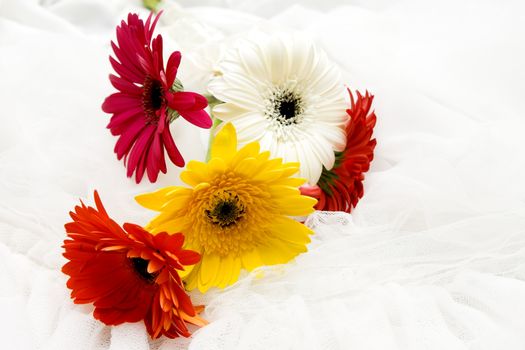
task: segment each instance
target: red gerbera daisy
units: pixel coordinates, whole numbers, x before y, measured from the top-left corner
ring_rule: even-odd
[[[127,176],[131,177],[135,171],[136,182],[140,183],[146,170],[150,182],[155,182],[160,171],[166,174],[166,165],[164,157],[164,148],[173,163],[180,167],[184,166],[184,160],[176,146],[169,129],[169,123],[180,115],[194,125],[204,128],[210,128],[212,124],[211,118],[204,110],[207,106],[207,99],[198,93],[180,91],[182,86],[176,77],[181,58],[180,52],[173,52],[169,58],[165,70],[163,59],[163,42],[160,34],[152,40],[153,31],[161,13],[152,20],[152,15],[149,16],[145,24],[136,14],[129,14],[127,22],[123,21],[116,31],[118,45],[111,42],[116,59],[110,57],[111,64],[119,76],[111,74],[109,78],[113,86],[119,91],[106,98],[102,106],[104,112],[113,114],[108,127],[113,135],[120,135],[114,150],[119,160],[123,158],[127,167]]]
[[[374,96],[366,92],[364,97],[357,91],[357,102],[349,89],[351,100],[351,108],[346,111],[351,118],[346,127],[347,142],[345,150],[341,152],[336,152],[336,161],[334,167],[330,170],[324,169],[316,186],[301,186],[301,193],[315,198],[319,200],[315,208],[319,210],[338,211],[350,212],[355,206],[364,193],[363,185],[364,173],[368,171],[373,157],[373,152],[376,145],[376,139],[371,139],[376,120],[375,111],[370,111]]]
[[[151,337],[156,338],[163,334],[170,338],[190,335],[186,322],[201,326],[207,323],[196,314],[203,308],[194,307],[185,291],[177,270],[183,270],[183,265],[193,265],[201,259],[197,252],[181,249],[185,238],[181,233],[170,235],[165,232],[153,235],[137,225],[126,223],[122,227],[110,218],[106,212],[96,191],[95,192],[96,208],[83,205],[75,207],[75,212],[69,212],[73,222],[67,223],[65,228],[69,238],[64,241],[64,257],[69,260],[61,270],[70,277],[67,283],[68,288],[72,289],[71,298],[78,304],[94,303],[94,317],[107,325],[116,325],[126,322],[137,322],[143,319]]]

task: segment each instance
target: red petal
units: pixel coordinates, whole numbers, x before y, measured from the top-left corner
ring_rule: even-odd
[[[165,147],[167,152],[170,159],[175,165],[179,167],[183,167],[185,164],[185,162],[177,147],[176,146],[169,129],[169,127],[167,127],[162,134]]]
[[[148,125],[140,134],[131,151],[127,163],[127,176],[130,178],[134,171],[136,172],[136,179],[137,183],[139,183],[144,173],[145,168],[144,159],[145,155],[148,150],[155,129],[155,125]]]
[[[111,84],[118,90],[127,94],[141,96],[143,91],[141,88],[136,85],[125,80],[110,73],[109,77]]]
[[[179,112],[188,110],[189,111],[195,111],[200,110],[206,108],[208,104],[206,98],[199,94],[192,92],[177,92],[172,94],[166,94],[166,99],[167,97],[169,107]]]
[[[102,105],[102,110],[107,113],[113,113],[124,112],[130,109],[135,108],[141,107],[142,103],[141,99],[135,96],[126,94],[118,92],[107,97]]]
[[[108,122],[107,128],[110,129],[113,135],[119,135],[124,132],[134,124],[139,122],[144,125],[144,113],[142,107],[134,107],[136,108],[129,109],[124,112],[115,113],[111,118],[109,124]]]
[[[143,121],[137,120],[122,133],[114,147],[114,152],[116,153],[119,160],[126,154],[127,154],[138,137],[144,130],[147,126]]]
[[[157,179],[160,167],[159,164],[161,156],[160,153],[164,151],[161,148],[161,144],[160,137],[161,137],[158,133],[154,133],[154,137],[149,150],[147,154],[147,172],[150,182],[154,183]]]
[[[197,126],[206,129],[212,128],[211,127],[213,123],[210,117],[206,111],[202,110],[197,110],[199,111],[180,111],[181,116],[189,122]]]
[[[176,77],[181,60],[181,53],[178,51],[174,51],[170,56],[168,60],[166,70],[167,82],[168,86],[172,86],[176,78]]]

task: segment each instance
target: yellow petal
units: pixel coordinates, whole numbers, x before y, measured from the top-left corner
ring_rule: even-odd
[[[284,254],[273,247],[269,242],[265,242],[265,244],[261,245],[256,248],[261,259],[265,265],[273,265],[287,262],[287,258],[288,254]]]
[[[271,183],[284,178],[287,178],[297,172],[299,168],[299,163],[290,163],[282,164],[282,160],[280,158],[277,158],[264,162],[262,167],[259,168],[256,174],[253,179],[257,181],[269,182]]]
[[[283,167],[290,168],[295,168],[299,169],[300,165],[300,162],[288,162],[283,164]]]
[[[260,266],[264,265],[264,262],[262,261],[257,249],[252,250],[244,253],[241,258],[242,258],[242,265],[246,270],[250,271]]]
[[[217,157],[229,161],[235,154],[237,150],[237,138],[235,129],[231,123],[226,123],[222,128],[216,135],[213,141],[211,148],[211,158]]]
[[[227,168],[227,166],[224,160],[220,158],[213,158],[209,161],[208,165],[209,173],[212,174],[220,173],[224,172]]]
[[[268,182],[272,182],[281,178],[283,172],[282,169],[276,169],[272,170],[268,170],[258,171],[252,179],[255,181]]]
[[[180,212],[179,211],[187,209],[188,204],[193,195],[192,191],[185,191],[186,195],[182,195],[175,197],[172,199],[166,202],[161,208],[162,212],[168,212],[176,214]]]
[[[207,169],[207,164],[203,162],[192,160],[186,165],[186,169],[198,173],[205,173]]]
[[[279,218],[274,219],[270,225],[270,228],[274,237],[275,237],[288,242],[305,245],[309,243],[310,239],[309,235],[313,234],[313,231],[303,224],[292,219],[287,217],[282,216]]]
[[[265,151],[261,153],[257,156],[257,157],[259,161],[263,162],[268,160],[269,159],[271,154],[270,153],[269,151]]]
[[[283,241],[278,239],[269,239],[265,244],[258,247],[259,253],[265,264],[269,265],[273,265],[287,263],[299,254],[307,251],[306,246]]]
[[[299,196],[291,198],[275,198],[275,202],[278,206],[281,211],[281,214],[293,216],[301,216],[310,214],[314,212],[314,206],[318,200],[307,196]]]
[[[306,182],[306,179],[302,178],[295,178],[291,177],[293,178],[282,178],[277,181],[274,182],[275,185],[287,186],[294,187],[298,187],[302,185]]]
[[[233,257],[231,256],[224,256],[226,257],[221,257],[221,263],[220,268],[217,275],[217,279],[215,283],[219,288],[223,288],[227,286],[230,280],[233,273],[232,268],[233,270]]]
[[[202,260],[200,268],[199,286],[204,286],[211,285],[214,280],[218,270],[220,266],[220,257],[215,254],[205,254],[202,256]]]
[[[283,172],[282,173],[282,177],[285,178],[289,177],[295,174],[299,171],[300,164],[296,162],[297,163],[287,163],[283,164],[283,169],[282,167]]]
[[[295,197],[283,198],[275,198],[275,202],[280,210],[281,214],[285,215],[294,216],[302,216],[310,214],[314,212],[313,206],[317,203],[316,199],[306,196],[293,196]]]
[[[168,200],[174,196],[183,195],[187,193],[188,189],[182,187],[176,186],[169,186],[171,187],[166,187],[151,193],[147,193],[135,196],[135,199],[138,203],[146,208],[153,210],[160,211],[164,205]]]
[[[180,175],[181,180],[187,184],[193,187],[200,183],[208,180],[208,164],[197,161],[190,161],[187,166],[185,171],[183,171]]]
[[[200,263],[197,263],[199,264],[193,266],[192,270],[188,272],[188,273],[183,279],[186,284],[185,283],[185,288],[188,290],[192,290],[198,287],[198,283],[197,282],[198,280]]]
[[[235,173],[246,177],[249,178],[253,177],[257,170],[257,164],[258,162],[256,158],[246,158],[239,162],[238,163],[235,167]]]
[[[185,229],[187,225],[185,217],[173,217],[171,214],[162,213],[156,217],[152,220],[146,225],[145,229],[154,234],[162,232],[166,232],[170,234],[173,234],[186,231]]]
[[[185,279],[192,271],[195,267],[196,268],[198,269],[198,265],[199,267],[200,263],[195,264],[197,265],[184,266],[184,270],[177,270],[178,273],[181,278],[181,279]]]
[[[269,193],[275,198],[291,198],[300,195],[300,191],[297,187],[285,186],[269,186],[268,189]]]
[[[266,160],[261,162],[260,171],[269,171],[279,169],[282,167],[282,159],[280,158],[271,158],[273,159]]]
[[[234,284],[239,278],[240,273],[242,266],[241,259],[238,257],[234,257],[236,258],[233,258],[232,272],[228,285]]]
[[[258,142],[252,142],[247,144],[239,150],[232,160],[232,166],[234,166],[239,162],[246,158],[257,158],[259,155],[260,147]],[[258,163],[262,160],[258,159]]]
[[[194,190],[195,192],[207,189],[208,188],[211,186],[210,183],[204,182],[203,183],[199,183],[195,188],[194,186]]]

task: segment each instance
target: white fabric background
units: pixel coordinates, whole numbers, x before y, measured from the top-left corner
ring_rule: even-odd
[[[220,45],[255,26],[264,29],[306,31],[339,64],[350,87],[373,91],[378,118],[376,158],[366,179],[366,194],[352,215],[314,214],[307,222],[317,231],[308,252],[286,266],[264,269],[262,273],[246,276],[231,288],[202,296],[193,292],[194,300],[208,304],[204,315],[212,324],[197,331],[191,339],[149,341],[141,323],[109,328],[92,319],[90,306],[74,306],[65,287],[66,277],[60,273],[63,225],[80,197],[91,203],[93,189],[98,189],[109,211],[119,221],[146,222],[153,215],[133,202],[133,195],[178,182],[178,169],[173,168],[155,184],[134,185],[112,152],[115,140],[105,128],[108,118],[99,107],[110,91],[108,57],[115,26],[130,10],[140,10],[138,2],[91,0],[0,0],[0,348],[7,349],[287,349],[525,349],[525,113],[525,7],[521,1],[311,0],[298,3],[288,0],[180,0],[185,9],[169,7],[158,30],[167,39],[166,50],[183,49],[181,76],[187,87],[201,92]],[[180,118],[172,127],[185,159],[203,159],[206,135]]]

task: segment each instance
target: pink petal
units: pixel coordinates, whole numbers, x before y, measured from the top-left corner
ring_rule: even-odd
[[[147,152],[143,152],[140,156],[140,158],[137,164],[135,171],[135,180],[137,184],[141,182],[146,168],[145,160]],[[132,176],[127,176],[130,177]]]
[[[155,132],[153,140],[150,145],[150,147],[147,153],[147,174],[149,179],[152,183],[156,181],[158,176],[159,170],[159,163],[161,159],[161,152],[164,152],[161,148],[161,140],[160,142],[161,135]]]
[[[177,73],[181,60],[181,52],[177,51],[171,54],[168,60],[166,70],[167,82],[168,86],[172,86],[176,78]]]
[[[117,159],[121,159],[125,155],[127,154],[138,137],[143,131],[146,126],[143,122],[138,120],[125,130],[119,138],[114,147],[114,151],[117,155]]]
[[[166,109],[162,108],[160,111],[160,117],[157,123],[157,133],[161,134],[164,130],[165,127],[168,126],[167,120],[166,117]]]
[[[123,56],[127,59],[129,63],[133,65],[141,71],[143,75],[147,72],[142,72],[138,63],[135,58],[137,54],[143,54],[150,49],[149,46],[149,40],[147,43],[144,37],[144,33],[139,31],[141,30],[136,27],[126,30],[117,30],[117,40],[119,44],[122,56]],[[120,62],[124,64],[126,62]]]
[[[113,113],[124,112],[130,109],[137,108],[142,105],[142,101],[139,97],[118,92],[111,95],[106,98],[102,105],[102,110],[107,113]]]
[[[163,133],[162,134],[165,147],[167,152],[170,159],[175,165],[179,167],[183,167],[185,164],[185,162],[182,156],[177,148],[170,132],[169,127],[165,128]]]
[[[145,23],[145,31],[146,39],[148,39],[148,36],[151,37],[151,33],[153,32],[154,26],[151,31],[150,33],[150,31],[151,17],[152,19],[153,12],[150,12],[150,13]]]
[[[111,64],[113,68],[120,76],[129,81],[136,83],[143,83],[145,77],[141,75],[127,67],[117,62],[114,58],[110,56],[109,58]]]
[[[143,123],[144,119],[143,112],[143,107],[134,107],[136,108],[129,109],[123,112],[119,112],[114,114],[111,118],[107,128],[110,129],[113,135],[119,135],[128,128],[130,122],[135,120],[139,118]]]
[[[152,13],[150,15],[147,21],[146,22],[146,29],[145,31],[147,40],[150,41],[154,30],[159,19],[163,11],[161,10],[156,16],[150,27],[149,25]]]
[[[165,94],[170,108],[180,112],[180,111],[185,110],[198,110],[206,108],[208,104],[206,98],[199,94],[192,92],[178,92],[170,94]]]
[[[160,135],[161,150],[160,154],[159,167],[160,171],[164,174],[166,174],[167,170],[165,159],[165,153],[164,151],[165,147],[162,139],[162,135]]]
[[[111,45],[114,52],[119,63],[128,68],[135,74],[141,76],[145,76],[145,73],[138,64],[134,58],[136,56],[132,53],[136,50],[133,48],[127,47],[133,45],[129,44],[124,45],[119,42],[121,46],[119,47],[111,40]],[[124,41],[124,39],[117,37],[119,41]],[[125,75],[123,78],[129,80]]]
[[[155,72],[159,72],[163,70],[164,69],[163,56],[163,43],[162,36],[158,35],[152,42],[153,64],[154,70]]]
[[[141,88],[136,85],[125,80],[110,73],[109,77],[111,84],[118,90],[122,92],[127,94],[141,96],[143,91]]]
[[[210,117],[206,111],[202,110],[198,110],[196,111],[181,111],[179,112],[181,116],[189,122],[199,127],[207,129],[211,128],[211,127],[213,123]]]
[[[152,125],[148,125],[140,134],[131,151],[127,163],[128,170],[127,171],[127,176],[130,178],[134,171],[136,171],[136,180],[138,184],[141,180],[145,169],[145,155],[147,152],[153,136],[156,127]]]

